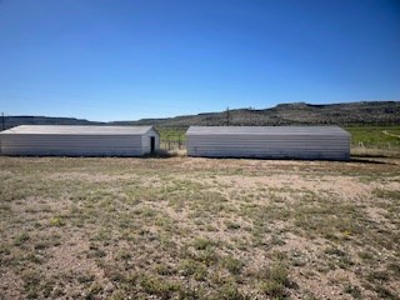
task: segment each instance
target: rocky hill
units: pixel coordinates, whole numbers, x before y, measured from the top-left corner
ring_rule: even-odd
[[[272,108],[259,110],[251,109],[238,109],[227,112],[204,113],[196,115],[180,116],[171,118],[155,119],[144,119],[136,121],[118,121],[106,123],[102,122],[93,122],[81,119],[28,116],[14,116],[5,118],[5,126],[8,128],[18,125],[25,124],[34,124],[49,125],[53,124],[76,125],[156,125],[160,127],[184,127],[192,125],[208,125],[212,126],[221,125],[235,125],[241,126],[246,125],[254,125],[258,126],[267,125],[315,125],[319,124],[358,125],[396,125],[400,124],[400,101],[371,101],[367,102],[361,102],[317,105],[304,103],[281,104]]]
[[[258,110],[250,109],[229,110],[229,124],[242,126],[245,125],[309,125],[326,124],[349,125],[360,125],[364,124],[373,125],[391,125],[400,124],[400,101],[376,101],[372,102],[361,102],[334,104],[318,105],[303,103],[281,104],[269,109]],[[195,115],[185,116],[181,116],[165,119],[145,119],[133,122],[115,122],[119,124],[154,124],[160,126],[220,125],[228,125],[228,111],[216,113],[206,113]]]
[[[4,127],[9,128],[20,125],[101,125],[106,123],[98,122],[94,122],[82,119],[70,118],[47,117],[39,116],[8,116],[4,118]],[[2,125],[2,122],[0,122],[0,130]]]

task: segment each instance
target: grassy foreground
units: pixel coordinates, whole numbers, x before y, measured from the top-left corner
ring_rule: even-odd
[[[223,160],[184,158],[153,159],[85,158],[0,158],[0,299],[290,299],[399,299],[400,273],[400,161],[392,159],[378,162],[354,161],[349,163],[251,160]]]

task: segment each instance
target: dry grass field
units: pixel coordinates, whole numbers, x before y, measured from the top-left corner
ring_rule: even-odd
[[[317,162],[189,158],[185,157],[133,159],[109,158],[18,158],[0,157],[0,299],[311,299],[400,299],[400,159],[342,162]]]

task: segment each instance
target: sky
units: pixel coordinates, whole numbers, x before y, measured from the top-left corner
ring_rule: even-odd
[[[400,0],[388,0],[198,0],[0,0],[0,110],[7,115],[37,115],[84,118],[97,121],[128,120],[156,117],[168,117],[237,108],[270,108],[280,103],[303,102],[318,104],[374,100],[400,100]]]

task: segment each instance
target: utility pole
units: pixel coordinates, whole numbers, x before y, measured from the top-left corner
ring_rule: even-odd
[[[5,115],[3,111],[2,114],[2,130],[5,130]]]
[[[227,109],[227,126],[230,126],[230,111],[228,106]]]
[[[253,115],[252,112],[252,108],[253,107],[249,106],[249,115],[250,123],[249,121],[250,126],[254,126],[256,124],[253,124],[253,117],[252,119]]]

